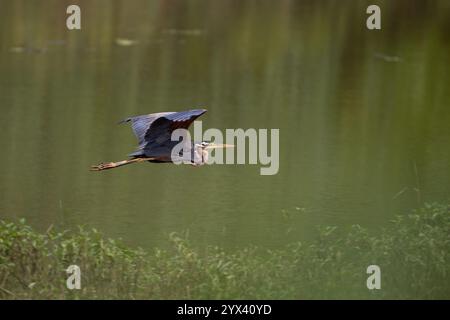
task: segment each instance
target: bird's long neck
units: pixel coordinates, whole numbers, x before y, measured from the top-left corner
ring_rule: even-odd
[[[202,151],[202,163],[205,164],[208,162],[209,155],[207,150],[203,148],[202,147],[201,153]]]
[[[202,165],[208,162],[208,151],[202,147],[197,146],[196,145],[194,149],[193,160],[193,164],[196,165]]]

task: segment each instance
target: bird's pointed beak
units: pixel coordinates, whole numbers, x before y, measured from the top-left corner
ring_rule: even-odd
[[[235,147],[235,145],[229,144],[221,144],[209,143],[211,144],[207,145],[205,149],[209,149],[226,148],[230,148]]]

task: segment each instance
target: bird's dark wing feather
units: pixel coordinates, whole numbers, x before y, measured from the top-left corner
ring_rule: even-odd
[[[171,140],[171,136],[173,131],[179,128],[188,129],[192,122],[208,110],[202,109],[196,109],[192,110],[169,113],[165,115],[159,117],[153,121],[148,129],[145,134],[144,141],[145,139],[145,149],[150,148],[161,145]]]
[[[139,146],[143,146],[145,142],[145,135],[151,124],[157,119],[162,116],[167,115],[174,112],[160,112],[162,113],[157,113],[138,116],[127,118],[119,122],[119,124],[123,123],[130,122],[134,133],[138,141]]]

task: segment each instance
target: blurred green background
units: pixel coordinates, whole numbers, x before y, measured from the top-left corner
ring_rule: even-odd
[[[0,218],[24,218],[38,229],[45,230],[52,224],[70,227],[81,224],[99,228],[109,236],[122,237],[126,242],[148,248],[160,244],[169,232],[189,230],[190,238],[197,244],[216,244],[229,248],[253,244],[274,247],[293,241],[313,237],[315,225],[336,225],[345,227],[355,223],[376,230],[385,225],[395,213],[408,211],[426,201],[448,201],[450,181],[450,1],[120,1],[0,0]],[[203,128],[280,128],[280,170],[276,176],[260,176],[257,165],[209,166],[201,167],[148,164],[135,165],[100,173],[89,172],[89,166],[103,161],[122,160],[137,145],[130,128],[115,125],[117,121],[129,116],[156,112],[184,110],[205,105],[209,111],[203,118]],[[366,7],[377,3],[382,9],[382,31],[369,31],[366,27]],[[81,8],[82,31],[69,31],[66,27],[66,7],[77,3]]]

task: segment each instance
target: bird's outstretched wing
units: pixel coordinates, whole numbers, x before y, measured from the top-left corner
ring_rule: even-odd
[[[173,131],[180,128],[184,129],[188,129],[192,122],[206,112],[208,110],[202,109],[195,109],[191,110],[171,113],[160,117],[154,120],[145,134],[144,138],[146,147],[149,147],[161,145],[166,142],[171,140],[171,136]]]
[[[164,112],[132,117],[123,120],[118,123],[131,122],[132,128],[138,140],[140,150],[141,149],[163,144],[171,139],[171,135],[174,130],[180,128],[188,129],[192,122],[207,111],[206,109],[195,109],[179,112]]]
[[[138,141],[139,146],[142,146],[145,142],[145,135],[151,124],[157,119],[163,116],[168,115],[175,112],[162,112],[160,113],[156,113],[138,116],[132,117],[127,118],[119,122],[119,124],[131,122],[131,126],[134,133]]]

